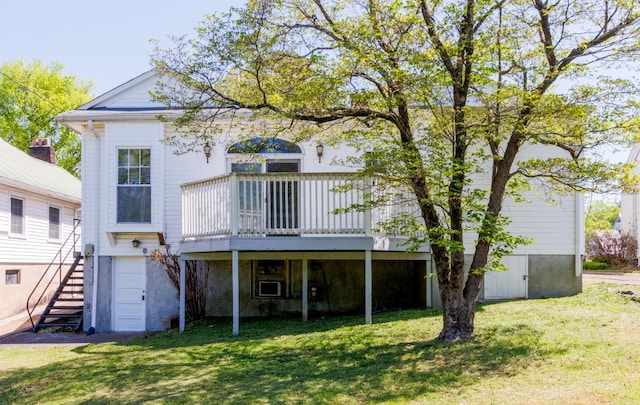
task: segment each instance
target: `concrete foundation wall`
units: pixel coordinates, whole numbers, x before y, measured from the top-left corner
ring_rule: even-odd
[[[166,329],[167,325],[166,319],[172,316],[177,316],[179,312],[179,302],[176,295],[176,291],[163,268],[147,259],[146,264],[146,289],[145,304],[146,331],[157,331]],[[97,332],[107,332],[112,331],[113,303],[113,278],[114,274],[113,270],[114,260],[109,256],[102,256],[97,259],[99,264],[98,275],[97,315],[95,328]],[[85,332],[91,325],[91,317],[93,301],[93,265],[96,257],[86,257],[84,268],[85,274],[84,287],[85,307],[83,324]]]
[[[309,296],[309,312],[335,312],[364,312],[364,262],[356,260],[310,260],[308,274],[309,288],[315,288],[316,297]],[[372,265],[374,311],[388,309],[426,307],[425,263],[421,261],[374,261]],[[300,313],[302,308],[302,261],[293,259],[290,263],[290,296],[286,298],[252,298],[252,261],[240,261],[239,266],[240,288],[240,317],[265,316],[272,316],[290,313]],[[231,261],[211,261],[209,269],[206,314],[210,316],[228,316],[232,314]]]
[[[101,256],[97,258],[99,262],[98,275],[97,313],[95,329],[99,332],[112,331],[113,291],[113,258],[109,256]],[[85,297],[85,302],[91,302],[86,299]]]
[[[364,312],[364,263],[360,260],[309,260],[308,280],[310,289],[315,288],[316,296],[309,296],[309,314],[318,313]],[[373,287],[373,311],[401,308],[418,308],[426,306],[425,261],[374,261],[372,265]],[[289,268],[289,298],[257,298],[252,296],[253,282],[252,260],[244,260],[239,262],[240,292],[240,317],[269,316],[280,316],[284,314],[300,314],[302,309],[302,260],[291,260]],[[528,298],[557,297],[577,294],[582,291],[582,279],[574,275],[574,257],[569,255],[529,255],[528,260]],[[150,331],[161,330],[168,326],[167,319],[179,312],[179,303],[175,290],[162,267],[147,261],[146,329]],[[209,261],[206,312],[206,316],[232,316],[231,261]],[[99,257],[98,292],[96,331],[110,331],[112,326],[113,262],[112,257]],[[91,325],[92,275],[93,258],[86,258],[85,263],[85,331]],[[436,275],[431,278],[432,288],[432,303],[434,307],[442,307]],[[483,290],[479,297],[483,299]]]
[[[582,276],[575,277],[575,256],[569,255],[543,256],[530,255],[528,259],[528,269],[529,273],[528,284],[528,298],[559,297],[570,296],[582,292]]]
[[[582,292],[582,277],[575,277],[575,256],[571,255],[528,255],[528,278],[527,295],[530,299],[549,297],[561,297],[574,295]],[[441,308],[442,304],[436,275],[432,275],[432,302],[434,308]],[[484,299],[484,284],[479,295],[480,299]],[[465,256],[466,263],[470,263],[472,256]],[[465,279],[468,273],[469,272],[465,272]],[[435,272],[435,264],[433,267]]]
[[[0,320],[25,311],[26,307],[26,301],[33,290],[36,284],[47,268],[49,264],[29,264],[21,263],[17,264],[9,263],[0,263]],[[19,270],[19,284],[11,285],[6,284],[6,270]],[[41,305],[46,305],[56,289],[59,285],[59,278],[55,277],[49,289],[50,293],[43,297],[41,301]],[[32,302],[35,302],[36,297],[32,298]],[[38,290],[38,295],[43,291]],[[46,285],[46,280],[42,284]]]
[[[146,330],[151,331],[157,331],[164,330],[169,324],[165,321],[172,316],[177,316],[179,313],[179,301],[177,297],[177,292],[171,283],[164,267],[147,259],[146,266],[146,304],[145,308],[146,324]]]

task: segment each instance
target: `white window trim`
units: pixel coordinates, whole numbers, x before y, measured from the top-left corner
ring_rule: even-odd
[[[47,215],[47,241],[50,242],[59,243],[62,241],[63,233],[63,208],[54,204],[48,204]],[[50,229],[51,223],[49,214],[49,210],[52,208],[58,209],[59,216],[58,219],[58,238],[50,238]]]
[[[119,145],[121,146],[116,146],[115,151],[116,156],[115,159],[115,214],[115,224],[118,228],[131,226],[136,228],[141,227],[146,227],[152,225],[154,221],[154,184],[155,176],[153,175],[154,169],[154,154],[157,153],[152,146],[132,146],[124,145],[126,146]],[[141,186],[142,187],[148,187],[150,190],[150,197],[151,213],[150,222],[118,222],[118,203],[119,187],[127,185],[119,185],[118,176],[119,167],[118,164],[118,156],[120,151],[125,149],[130,150],[149,150],[150,156],[150,184]]]
[[[164,136],[164,124],[156,122],[132,123],[105,123],[106,144],[105,151],[101,156],[106,159],[107,175],[100,174],[103,181],[101,193],[107,197],[105,202],[106,216],[103,223],[100,227],[107,233],[125,233],[129,232],[154,233],[164,232],[163,224],[164,216],[164,200],[165,180],[164,176],[165,164],[165,147],[161,140]],[[151,149],[151,160],[152,212],[151,223],[117,223],[117,198],[116,193],[117,183],[117,152],[119,148],[142,149]],[[145,144],[139,140],[144,139]]]
[[[22,282],[21,277],[22,279],[21,269],[5,269],[4,274],[4,284],[7,286],[14,286],[18,287],[22,285]],[[13,272],[17,273],[17,283],[11,283],[11,284],[6,282],[7,278],[7,276],[9,272]]]
[[[9,202],[9,227],[8,232],[9,236],[13,238],[26,239],[27,234],[26,225],[26,207],[27,205],[25,197],[14,195],[10,195]],[[11,199],[22,200],[22,233],[14,233],[12,229],[12,223],[13,215],[11,211]]]

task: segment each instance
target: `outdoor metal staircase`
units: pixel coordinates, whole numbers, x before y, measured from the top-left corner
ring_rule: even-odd
[[[81,330],[83,317],[83,256],[77,255],[73,263],[38,320],[33,327],[36,333],[42,328],[53,327],[70,328],[77,332]]]
[[[80,240],[79,227],[79,221],[77,221],[71,234],[63,243],[61,248],[42,275],[40,279],[27,299],[26,308],[34,332],[38,332],[42,328],[48,327],[71,328],[77,332],[81,330],[82,324],[84,303],[83,284],[83,257],[79,252],[78,245]],[[33,322],[37,312],[43,307],[47,303],[37,321]]]

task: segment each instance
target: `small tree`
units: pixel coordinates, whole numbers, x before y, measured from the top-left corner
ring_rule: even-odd
[[[205,318],[206,302],[206,296],[208,281],[208,272],[209,270],[207,261],[185,261],[186,280],[185,293],[185,315],[188,320],[196,320]],[[171,253],[167,246],[163,251],[159,250],[155,250],[151,256],[151,261],[162,265],[176,291],[176,296],[179,300],[180,282],[180,270],[179,256]]]
[[[527,240],[506,231],[509,219],[501,214],[505,198],[516,198],[533,183],[548,191],[606,190],[634,182],[628,165],[611,165],[590,151],[606,142],[625,144],[637,128],[636,87],[634,82],[603,77],[594,80],[589,67],[637,60],[640,36],[640,8],[636,1],[600,0],[530,0],[450,0],[431,2],[424,0],[375,0],[352,2],[333,0],[249,0],[246,7],[222,16],[210,16],[202,24],[195,39],[177,38],[174,49],[156,50],[154,65],[171,79],[159,87],[156,96],[170,106],[186,109],[185,114],[174,122],[185,134],[166,139],[183,151],[200,150],[205,142],[218,142],[227,129],[219,126],[219,119],[240,110],[250,111],[250,119],[267,120],[270,124],[253,129],[274,136],[285,134],[294,139],[320,138],[324,144],[349,144],[357,150],[354,165],[369,151],[388,179],[411,190],[418,202],[425,238],[419,242],[430,242],[443,308],[443,327],[439,337],[445,341],[472,337],[476,306],[485,272],[500,267],[500,258]],[[519,160],[520,152],[529,145],[545,145],[556,154]],[[471,262],[466,264],[464,245],[469,234],[475,238]],[[472,180],[479,173],[489,180],[486,186]],[[567,88],[561,93],[554,90],[559,83]]]

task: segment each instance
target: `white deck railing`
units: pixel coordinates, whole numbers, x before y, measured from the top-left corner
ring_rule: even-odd
[[[319,235],[367,235],[383,233],[380,226],[402,213],[415,215],[417,211],[415,201],[408,192],[395,189],[389,195],[389,201],[372,209],[366,207],[367,196],[382,193],[380,187],[376,187],[372,178],[355,177],[353,173],[234,173],[222,176],[182,185],[182,213],[183,239],[189,239],[222,236]]]

